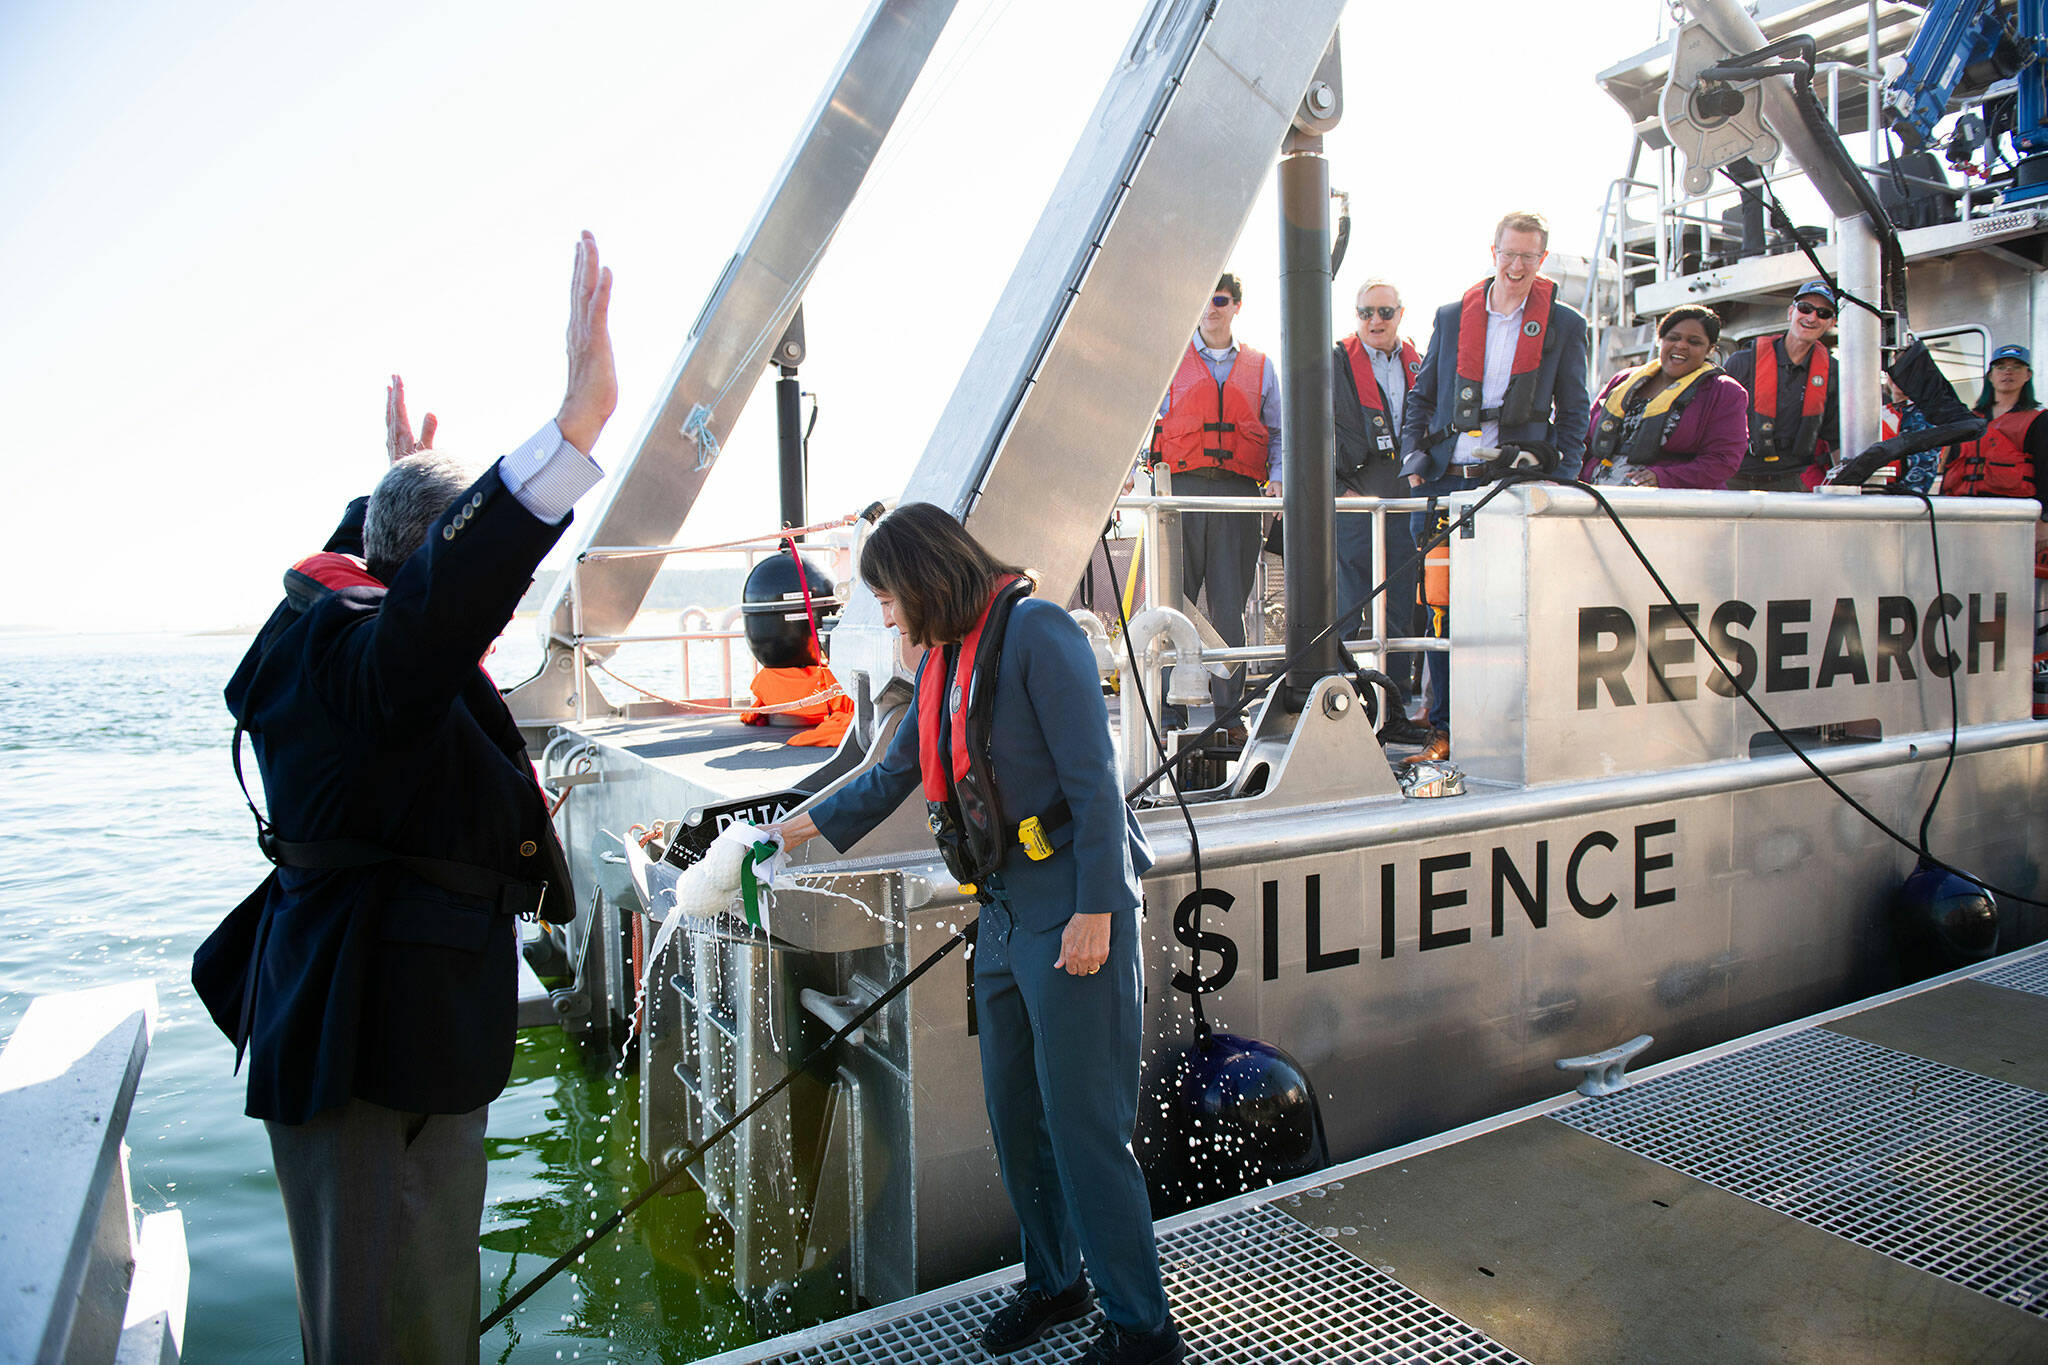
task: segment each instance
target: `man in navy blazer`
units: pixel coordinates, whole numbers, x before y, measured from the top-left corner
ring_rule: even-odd
[[[484,1112],[508,1078],[513,1051],[518,913],[563,918],[569,890],[545,806],[517,726],[479,661],[509,620],[538,563],[566,528],[573,501],[602,477],[588,453],[617,401],[607,321],[610,279],[587,232],[577,245],[569,334],[567,394],[556,417],[531,440],[481,473],[413,441],[396,376],[388,407],[392,466],[370,499],[354,503],[325,549],[286,574],[287,597],[265,625],[225,692],[238,725],[250,734],[269,808],[259,842],[279,866],[194,957],[194,986],[249,1063],[248,1114],[266,1120],[292,1241],[304,1348],[308,1360],[476,1360],[479,1296],[478,1232],[484,1193]]]
[[[1589,417],[1587,329],[1584,317],[1556,297],[1556,284],[1538,274],[1547,255],[1548,227],[1538,214],[1514,211],[1499,221],[1492,249],[1496,272],[1437,310],[1430,344],[1405,405],[1402,423],[1403,471],[1412,493],[1434,496],[1481,486],[1494,477],[1494,452],[1529,450],[1553,468],[1567,455],[1575,466],[1583,454]],[[1432,693],[1428,720],[1437,732],[1420,757],[1443,757],[1449,753],[1449,658],[1444,652],[1425,655]],[[1418,544],[1429,535],[1426,512],[1410,517]],[[1445,635],[1448,625],[1440,611],[1432,614],[1430,634]]]

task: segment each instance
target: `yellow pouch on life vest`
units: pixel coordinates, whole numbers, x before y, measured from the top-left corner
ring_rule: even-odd
[[[1018,829],[1018,841],[1033,861],[1042,861],[1051,857],[1055,850],[1046,835],[1040,817],[1034,816],[1022,822]]]

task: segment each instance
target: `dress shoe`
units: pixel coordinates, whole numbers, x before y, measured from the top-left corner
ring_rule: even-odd
[[[1388,719],[1377,732],[1383,745],[1426,745],[1436,732],[1426,721],[1411,720],[1404,716],[1395,716]]]
[[[1404,765],[1425,762],[1440,761],[1449,758],[1450,749],[1448,732],[1441,730],[1433,730],[1424,746],[1417,753],[1397,760]]]
[[[1037,1341],[1050,1327],[1078,1318],[1091,1310],[1092,1296],[1087,1279],[1084,1275],[1060,1293],[1051,1295],[1030,1287],[1020,1287],[1005,1305],[990,1316],[980,1335],[980,1344],[991,1355],[1006,1354]]]
[[[1106,1320],[1097,1339],[1078,1359],[1079,1365],[1179,1365],[1187,1358],[1187,1348],[1170,1317],[1163,1326],[1148,1333],[1135,1332]]]

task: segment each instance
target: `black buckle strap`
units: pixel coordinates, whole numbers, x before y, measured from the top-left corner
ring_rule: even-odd
[[[1219,422],[1203,423],[1202,430],[1206,432],[1233,433],[1237,430],[1237,425],[1233,422]]]
[[[369,841],[350,839],[298,842],[279,839],[273,827],[258,834],[259,847],[273,864],[308,870],[340,870],[393,864],[450,893],[497,901],[499,912],[530,920],[537,917],[549,883],[528,881],[473,864],[416,855],[400,854]]]
[[[243,726],[236,725],[231,752],[234,773],[256,824],[258,848],[273,865],[308,870],[338,870],[394,864],[451,893],[496,901],[499,911],[531,921],[537,918],[550,883],[529,881],[472,864],[414,855],[403,855],[366,840],[342,839],[301,842],[284,840],[255,804],[244,779],[241,758]]]

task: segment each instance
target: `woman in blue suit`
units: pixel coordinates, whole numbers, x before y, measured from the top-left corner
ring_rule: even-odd
[[[1106,1321],[1084,1361],[1132,1365],[1172,1365],[1186,1356],[1162,1288],[1144,1179],[1130,1147],[1138,1097],[1140,1058],[1139,876],[1151,863],[1150,850],[1121,797],[1100,682],[1086,635],[1058,604],[1029,597],[1022,571],[999,563],[944,509],[906,503],[881,521],[863,548],[859,571],[890,625],[926,651],[917,673],[917,699],[880,760],[780,830],[790,848],[821,832],[837,850],[848,850],[922,784],[946,840],[977,849],[948,863],[1001,862],[974,882],[983,907],[973,963],[985,1099],[1002,1179],[1022,1228],[1024,1285],[983,1327],[981,1344],[994,1355],[1016,1350],[1089,1309],[1091,1275]]]

